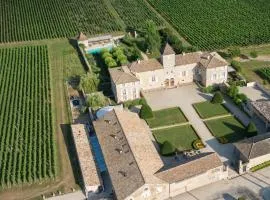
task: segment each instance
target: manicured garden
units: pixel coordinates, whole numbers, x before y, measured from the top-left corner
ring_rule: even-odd
[[[234,117],[232,116],[228,117],[205,121],[205,123],[208,128],[213,135],[214,136],[218,139],[220,143],[230,143],[235,142],[247,136],[246,130],[245,126]]]
[[[183,125],[181,126],[177,126],[175,127],[162,129],[156,130],[153,131],[153,134],[156,140],[159,145],[163,145],[166,141],[170,143],[179,151],[189,150],[193,149],[192,143],[199,138],[194,130],[191,125]]]
[[[187,120],[186,118],[180,109],[181,108],[176,107],[172,107],[174,108],[170,108],[156,111],[153,112],[153,118],[147,119],[146,120],[149,126],[152,128],[158,127],[172,125],[187,122]]]
[[[215,104],[211,102],[207,101],[203,102],[202,102],[194,104],[193,107],[194,107],[196,111],[202,119],[210,118],[212,117],[224,115],[229,114],[229,113],[226,107],[222,104]]]

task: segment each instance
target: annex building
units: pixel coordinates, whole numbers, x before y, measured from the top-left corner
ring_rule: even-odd
[[[242,174],[248,172],[251,168],[270,160],[270,133],[259,135],[253,137],[242,140],[234,144],[235,146],[235,152],[236,156],[235,165],[237,170],[239,174]]]
[[[109,70],[111,78],[112,90],[117,102],[122,102],[139,98],[142,91],[145,91],[162,88],[172,88],[191,83],[194,81],[200,82],[202,85],[207,86],[216,84],[220,84],[227,81],[227,73],[228,64],[220,55],[215,52],[209,53],[203,52],[185,53],[176,55],[172,48],[169,44],[166,44],[162,52],[161,58],[159,59],[139,60],[128,65],[110,69]]]
[[[144,120],[140,119],[137,114],[126,110],[114,109],[106,114],[101,118],[93,122],[94,128],[101,147],[104,158],[108,171],[109,176],[113,187],[114,198],[118,200],[152,200],[157,199],[161,200],[166,199],[207,184],[209,184],[224,179],[228,178],[228,170],[223,164],[218,156],[215,152],[205,152],[178,162],[173,164],[164,164],[154,144],[155,142],[151,138],[151,131]]]

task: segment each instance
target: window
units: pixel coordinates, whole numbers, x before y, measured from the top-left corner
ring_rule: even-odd
[[[124,102],[126,99],[127,101],[127,94],[126,89],[123,89],[122,92]]]
[[[136,99],[137,97],[137,92],[136,88],[133,88],[133,99]]]
[[[217,79],[217,74],[213,74],[213,78],[212,76],[213,80],[215,80]]]
[[[182,71],[182,76],[185,77],[186,75],[186,71]]]
[[[152,82],[156,82],[156,78],[155,75],[152,75]]]

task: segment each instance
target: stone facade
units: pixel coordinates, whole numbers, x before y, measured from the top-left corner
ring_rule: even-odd
[[[129,79],[118,84],[112,72],[113,68],[109,70],[111,75],[112,83],[112,89],[117,102],[121,102],[129,100],[133,100],[140,97],[130,92],[126,95],[126,91],[140,90],[139,92],[161,88],[170,88],[177,87],[197,81],[206,86],[220,84],[227,81],[227,68],[229,64],[215,52],[209,53],[198,52],[176,55],[170,46],[167,44],[164,49],[163,53],[160,60],[154,59],[139,61],[130,64],[130,65],[121,67],[117,70],[122,70],[122,72],[130,75],[137,79],[132,81]],[[131,89],[131,84],[133,85]],[[134,82],[136,82],[134,86]]]

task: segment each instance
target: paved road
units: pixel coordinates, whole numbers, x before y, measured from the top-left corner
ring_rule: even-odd
[[[224,200],[222,199],[229,200],[234,200],[244,195],[244,196],[249,197],[250,200],[262,199],[262,194],[269,190],[270,186],[270,166],[257,172],[253,173],[246,174],[230,180],[221,181],[211,184],[177,196],[172,199],[175,200]]]

